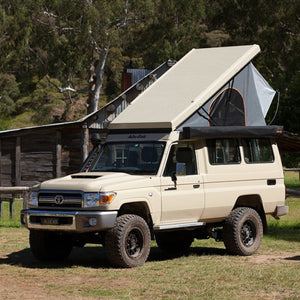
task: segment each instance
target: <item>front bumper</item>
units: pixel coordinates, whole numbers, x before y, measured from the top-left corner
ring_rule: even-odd
[[[117,216],[117,211],[89,211],[63,211],[39,210],[27,209],[21,211],[21,224],[29,229],[47,230],[68,231],[81,233],[86,232],[94,232],[101,231],[109,229],[113,227]]]

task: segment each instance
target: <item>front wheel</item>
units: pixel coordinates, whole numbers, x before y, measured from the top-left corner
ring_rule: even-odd
[[[248,256],[253,254],[257,251],[260,246],[262,240],[263,234],[263,227],[261,219],[258,213],[254,209],[247,207],[238,207],[232,211],[225,221],[223,235],[223,240],[226,248],[230,253],[244,256]]]
[[[117,218],[116,222],[113,228],[106,233],[105,242],[105,247],[108,258],[112,264],[117,267],[127,268],[140,266],[144,264],[149,255],[151,243],[151,237],[149,228],[144,219],[136,215],[126,214]]]

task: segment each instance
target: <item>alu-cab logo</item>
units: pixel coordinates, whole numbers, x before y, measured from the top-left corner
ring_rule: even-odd
[[[65,198],[61,195],[56,195],[54,199],[55,204],[60,205],[63,203],[64,199]]]

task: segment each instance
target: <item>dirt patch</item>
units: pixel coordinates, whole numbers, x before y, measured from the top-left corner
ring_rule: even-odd
[[[133,283],[130,279],[121,277],[116,279],[112,278],[106,279],[101,276],[99,270],[92,270],[89,272],[81,268],[77,270],[80,275],[76,275],[76,268],[64,271],[55,269],[28,269],[17,266],[10,266],[9,274],[1,273],[2,266],[0,266],[0,291],[1,299],[67,299],[95,299],[95,297],[85,297],[85,291],[97,290],[102,287],[109,287],[110,290],[116,290],[123,289],[133,284]],[[105,294],[105,288],[103,293]]]
[[[261,264],[262,263],[271,263],[283,261],[292,261],[299,262],[300,264],[300,253],[293,253],[285,252],[287,253],[273,254],[258,254],[248,257],[248,261],[249,260],[253,263]]]
[[[257,298],[259,299],[270,300],[274,300],[274,299],[278,300],[285,299],[289,299],[294,298],[292,299],[297,299],[299,298],[295,298],[292,294],[291,296],[288,292],[270,292],[266,293],[265,291],[258,291],[257,294]]]
[[[0,238],[0,245],[3,244],[5,244],[7,242],[6,238]]]

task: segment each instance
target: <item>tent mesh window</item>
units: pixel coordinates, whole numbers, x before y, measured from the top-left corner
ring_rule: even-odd
[[[246,124],[245,103],[242,95],[237,89],[229,87],[222,91],[211,104],[209,110],[209,126],[245,126]]]

